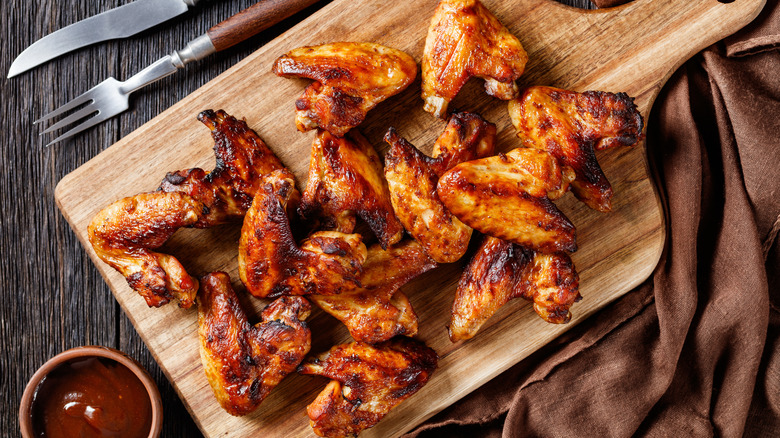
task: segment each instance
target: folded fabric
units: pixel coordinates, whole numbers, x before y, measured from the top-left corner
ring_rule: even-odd
[[[648,124],[647,151],[657,171],[667,210],[668,236],[665,252],[653,275],[646,282],[490,382],[409,433],[407,437],[648,436],[780,436],[780,230],[780,0],[769,0],[760,16],[745,29],[697,54],[672,76],[657,99]],[[626,1],[593,0],[601,8]]]

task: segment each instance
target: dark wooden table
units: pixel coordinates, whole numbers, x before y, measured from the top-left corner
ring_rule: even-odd
[[[0,437],[18,436],[18,405],[27,380],[46,360],[64,350],[81,345],[104,345],[122,350],[140,362],[156,380],[163,398],[164,422],[162,437],[200,436],[200,432],[58,210],[53,195],[55,186],[61,178],[112,144],[207,82],[274,37],[326,4],[326,0],[265,31],[256,37],[133,94],[130,110],[65,142],[46,148],[46,139],[31,122],[110,76],[123,80],[169,52],[183,47],[190,39],[203,33],[212,25],[253,4],[256,0],[228,0],[204,2],[186,14],[132,38],[100,44],[71,53],[11,79],[4,78],[14,58],[34,41],[73,22],[126,3],[122,0],[72,0],[64,2],[17,0],[0,1],[3,49],[0,53],[0,71],[3,77],[2,94],[2,141],[0,161],[9,167],[0,176],[0,287],[4,293],[0,310],[0,370],[3,394],[0,398]],[[568,5],[593,8],[588,0],[559,0]]]

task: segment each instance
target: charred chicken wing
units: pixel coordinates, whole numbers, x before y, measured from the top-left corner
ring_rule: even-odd
[[[384,248],[398,242],[402,238],[404,229],[394,213],[387,184],[382,175],[382,163],[377,153],[368,141],[355,129],[341,139],[323,130],[318,131],[312,147],[308,181],[299,210],[304,217],[310,217],[317,213],[325,218],[325,227],[344,233],[353,233],[355,226],[356,214],[368,224]]]
[[[363,121],[368,111],[387,98],[399,93],[414,81],[417,71],[417,65],[413,58],[401,51],[373,43],[337,42],[319,46],[297,48],[277,59],[273,67],[273,73],[285,77],[304,77],[314,80],[295,103],[297,112],[296,125],[301,132],[320,127],[339,137]]]
[[[281,295],[303,295],[314,294],[331,295],[354,289],[359,286],[359,277],[368,252],[359,234],[347,234],[334,231],[321,231],[312,234],[298,246],[293,236],[288,217],[288,211],[294,211],[296,202],[300,196],[294,185],[294,176],[284,168],[269,174],[260,186],[244,221],[239,242],[239,271],[241,279],[251,294],[257,297],[277,297]]]
[[[482,5],[479,0],[441,0],[433,16],[426,39],[422,63],[422,97],[425,102],[425,110],[440,118],[445,117],[449,103],[457,94],[470,77],[474,76],[484,79],[486,92],[490,95],[503,100],[512,99],[518,97],[518,89],[514,81],[522,75],[528,58],[519,40],[506,29],[493,14]]]
[[[567,323],[571,317],[569,307],[581,298],[578,289],[578,277],[571,260],[566,253],[542,254],[517,245],[487,236],[466,269],[460,281],[453,306],[449,332],[450,339],[454,342],[472,338],[484,323],[502,306],[512,299],[521,297],[533,302],[534,311],[546,321],[552,323]]]
[[[435,143],[432,158],[425,155],[390,128],[384,140],[391,145],[385,159],[385,173],[390,189],[391,199],[398,218],[409,233],[420,243],[431,258],[440,263],[449,263],[458,260],[466,251],[472,230],[449,212],[439,198],[436,187],[439,177],[449,169],[461,162],[472,160],[493,154],[496,129],[493,124],[472,113],[457,113],[452,115],[445,130]]]
[[[414,336],[417,332],[417,316],[408,299],[399,288],[415,277],[435,267],[436,263],[427,256],[420,245],[415,240],[407,240],[384,250],[378,245],[373,245],[369,249],[360,279],[361,286],[357,290],[336,295],[312,295],[308,297],[330,314],[346,325],[352,337],[358,341],[373,343],[385,341],[397,335]]]
[[[262,312],[262,321],[255,325],[249,323],[232,288],[227,273],[217,272],[203,277],[198,298],[198,318],[201,358],[207,378],[220,405],[229,413],[236,416],[245,415],[253,411],[282,379],[296,369],[310,349],[311,341],[310,331],[304,320],[310,315],[310,305],[303,297],[282,297],[269,304]]]
[[[512,122],[525,146],[545,150],[560,160],[561,165],[574,169],[577,178],[570,184],[575,196],[593,209],[604,212],[611,210],[612,188],[597,161],[594,151],[619,146],[633,146],[642,138],[643,119],[632,99],[624,93],[613,93],[594,91],[580,93],[543,86],[535,86],[525,90],[520,98],[509,102],[509,111]]]
[[[283,166],[261,139],[247,125],[222,111],[207,110],[199,115],[199,119],[210,128],[215,141],[216,167],[211,173],[198,168],[168,173],[157,192],[141,194],[119,200],[99,212],[93,219],[88,228],[89,239],[98,257],[123,275],[133,289],[143,296],[149,306],[160,307],[176,297],[181,307],[190,308],[197,292],[198,282],[188,274],[175,257],[153,251],[161,246],[181,227],[204,228],[242,218],[250,204],[259,183],[260,176]]]
[[[551,200],[565,193],[566,187],[573,176],[570,170],[560,167],[556,159],[546,152],[529,148],[517,148],[508,153],[459,164],[444,174],[438,183],[437,191],[441,200],[449,211],[467,225],[485,234],[543,252],[576,251],[575,227]]]
[[[251,203],[262,176],[284,167],[280,161],[258,135],[247,126],[246,122],[235,118],[221,110],[217,111],[207,110],[198,115],[198,119],[210,129],[215,142],[216,167],[210,172],[197,168],[168,173],[158,189],[164,192],[178,192],[187,194],[202,202],[206,208],[194,227],[205,228],[231,221],[242,220]]]
[[[399,337],[373,346],[360,342],[336,346],[319,357],[306,359],[298,369],[298,373],[323,376],[333,379],[307,408],[312,428],[318,436],[333,438],[355,436],[363,430],[376,424],[395,406],[415,393],[426,384],[437,365],[438,357],[434,350],[411,338]]]

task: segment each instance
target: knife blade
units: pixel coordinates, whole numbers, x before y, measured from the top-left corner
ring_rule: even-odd
[[[172,74],[189,63],[200,60],[216,52],[227,49],[255,35],[273,25],[314,4],[320,0],[260,0],[260,1],[212,27],[204,34],[190,41],[184,48],[162,58],[124,82],[119,81],[112,77],[107,79],[81,95],[35,121],[34,125],[65,116],[44,130],[41,135],[59,130],[77,124],[51,142],[47,146],[72,136],[128,109],[129,105],[129,95],[138,89]]]
[[[38,40],[18,55],[11,66],[7,77],[10,78],[73,50],[99,42],[113,39],[129,37],[173,18],[183,13],[196,4],[200,0],[136,0],[125,5],[101,13],[77,22],[56,31]]]

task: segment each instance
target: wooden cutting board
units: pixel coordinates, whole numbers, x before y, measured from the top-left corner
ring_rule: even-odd
[[[238,419],[227,414],[217,404],[200,365],[195,309],[181,310],[174,304],[151,310],[117,273],[98,260],[87,241],[87,224],[100,209],[119,198],[155,189],[166,172],[191,167],[213,168],[212,138],[194,117],[205,108],[222,109],[248,122],[297,176],[300,188],[305,183],[313,134],[295,130],[293,102],[309,81],[278,78],[269,72],[274,58],[296,47],[336,41],[372,41],[406,51],[419,62],[435,0],[407,1],[336,0],[62,179],[55,192],[57,203],[119,301],[206,436],[243,436],[262,431],[262,436],[312,436],[304,408],[326,384],[325,379],[292,375],[276,388],[255,413]],[[426,387],[392,411],[378,426],[363,433],[364,437],[386,437],[400,435],[491,379],[647,278],[658,262],[666,239],[662,206],[648,170],[644,146],[610,150],[599,154],[600,163],[615,189],[614,211],[608,214],[594,212],[568,195],[557,203],[577,227],[579,251],[572,256],[579,273],[583,300],[571,308],[575,318],[567,325],[549,325],[536,316],[528,303],[518,299],[501,309],[472,341],[450,344],[446,329],[456,284],[466,260],[437,268],[403,287],[420,317],[419,337],[440,354],[440,367]],[[483,1],[523,43],[531,59],[519,85],[544,84],[581,91],[589,90],[624,91],[633,96],[646,119],[654,99],[671,72],[697,51],[743,27],[757,15],[766,0],[737,0],[729,4],[711,0],[637,0],[623,7],[594,11],[576,10],[548,0]],[[360,128],[382,154],[386,148],[381,136],[391,126],[427,153],[446,124],[423,112],[419,78],[408,90],[379,105]],[[180,230],[164,248],[178,257],[194,276],[221,269],[231,274],[236,288],[243,290],[238,280],[236,256],[240,224],[204,230]],[[518,146],[504,102],[487,97],[476,79],[465,87],[450,107],[477,112],[498,126],[498,146],[505,151]],[[310,319],[313,335],[312,354],[351,339],[346,330],[334,319],[316,309]],[[241,295],[254,318],[267,302]]]

